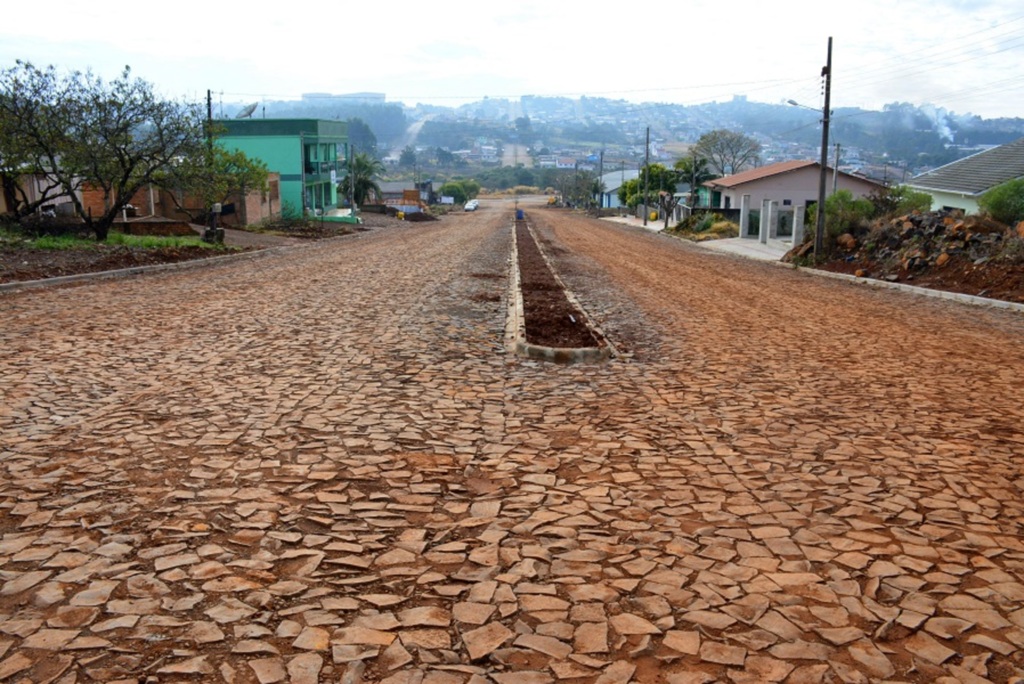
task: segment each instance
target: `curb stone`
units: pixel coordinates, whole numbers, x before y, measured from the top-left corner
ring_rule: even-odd
[[[224,264],[242,260],[253,260],[263,258],[277,252],[303,246],[303,244],[277,247],[265,248],[237,254],[186,260],[172,263],[145,265],[113,270],[92,272],[27,281],[18,281],[0,284],[0,293],[29,289],[39,289],[96,280],[110,280],[157,272],[187,270]]]
[[[0,294],[25,289],[38,289],[94,280],[106,280],[124,278],[156,272],[193,269],[221,265],[235,261],[260,259],[291,250],[307,249],[315,247],[322,240],[294,244],[260,248],[237,254],[186,260],[172,263],[145,265],[113,270],[90,272],[29,281],[17,281],[6,283],[0,283]],[[359,232],[326,239],[333,240],[360,237]]]
[[[891,289],[934,298],[954,301],[975,306],[994,308],[1024,313],[1024,304],[935,289],[916,286],[901,283],[854,276],[849,274],[837,273],[815,269],[783,264],[785,266],[801,272],[848,282],[863,286],[881,289]]]
[[[553,268],[548,257],[529,224],[525,224],[550,271],[570,302],[582,315],[587,326],[604,345],[596,347],[562,348],[532,344],[526,341],[525,330],[525,318],[518,263],[518,250],[514,221],[512,227],[512,244],[509,267],[509,290],[505,340],[507,349],[518,356],[533,359],[565,364],[606,361],[618,355],[612,344],[598,326],[593,323],[573,293],[569,290]]]
[[[696,247],[706,253],[729,258],[736,258],[757,261],[815,276],[835,279],[862,286],[880,289],[890,289],[937,299],[941,299],[976,306],[1000,309],[1024,314],[1024,304],[966,294],[868,278],[804,267],[780,261],[760,259],[722,250],[716,250],[703,245],[672,236],[664,235],[668,239],[678,240],[684,244]]]

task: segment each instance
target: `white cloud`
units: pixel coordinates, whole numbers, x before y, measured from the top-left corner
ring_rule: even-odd
[[[91,68],[109,78],[126,64],[165,94],[191,96],[210,90],[283,99],[311,91],[351,92],[368,90],[387,93],[390,99],[434,100],[450,104],[456,99],[585,94],[636,100],[696,103],[743,94],[760,101],[795,99],[817,106],[828,36],[834,36],[834,106],[878,107],[892,101],[930,102],[959,112],[970,111],[988,116],[1024,116],[1024,86],[1018,68],[1024,54],[1024,14],[1001,2],[867,0],[835,11],[809,0],[774,3],[750,0],[732,2],[648,0],[605,7],[581,0],[553,3],[528,0],[496,6],[461,0],[402,8],[321,0],[271,11],[252,3],[187,0],[168,6],[114,0],[100,5],[54,0],[41,21],[36,8],[21,2],[7,9],[0,31],[0,65],[10,65],[17,58],[75,69]]]

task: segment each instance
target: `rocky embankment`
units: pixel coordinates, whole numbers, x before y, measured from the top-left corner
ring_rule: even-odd
[[[1012,227],[990,219],[976,216],[965,217],[940,212],[916,213],[874,223],[863,235],[843,234],[837,238],[831,260],[820,266],[827,270],[853,274],[858,276],[1017,302],[1024,302],[1024,222]],[[784,260],[793,261],[810,255],[814,242],[806,242],[788,253]]]

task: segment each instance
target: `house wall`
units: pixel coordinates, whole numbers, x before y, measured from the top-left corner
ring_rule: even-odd
[[[235,204],[235,213],[221,215],[220,224],[227,226],[241,226],[257,224],[264,220],[281,216],[280,181],[279,174],[271,172],[268,176],[268,191],[264,193],[256,190],[248,191],[243,199],[237,193],[227,199],[226,203]],[[158,214],[163,217],[182,221],[206,223],[204,200],[190,195],[180,197],[177,202],[170,195],[170,191],[160,190],[158,197]],[[188,212],[178,208],[178,204],[182,205]]]
[[[296,136],[223,136],[216,141],[226,149],[240,151],[249,157],[263,161],[268,169],[279,174],[280,205],[276,210],[279,215],[286,207],[290,213],[301,214],[303,207],[303,151],[301,138]]]
[[[338,177],[342,166],[340,160],[346,157],[347,140],[332,135],[325,137],[310,133],[298,135],[225,135],[217,139],[219,144],[230,150],[238,150],[250,157],[264,162],[270,171],[279,173],[280,206],[274,211],[278,214],[299,215],[306,209],[332,209],[338,205],[338,192],[336,183],[331,183],[325,172],[316,177],[306,174],[307,149],[310,164],[324,162],[338,168]],[[332,151],[335,159],[329,159],[328,151]]]
[[[27,202],[31,203],[39,200],[45,195],[44,190],[50,186],[51,182],[45,177],[33,174],[23,174],[14,179],[15,185],[25,194]],[[51,206],[60,215],[70,215],[74,214],[73,201],[71,196],[61,191],[51,189],[48,201],[42,206]],[[0,214],[13,211],[20,198],[19,193],[12,187],[0,192]],[[76,192],[77,197],[81,198],[81,192]]]
[[[937,211],[946,208],[962,209],[965,214],[975,214],[979,212],[979,208],[976,197],[957,193],[939,191],[912,185],[907,185],[912,189],[929,194],[932,198],[931,211]]]
[[[268,179],[268,192],[249,191],[243,200],[234,200],[241,205],[235,215],[238,225],[253,225],[265,220],[277,217],[281,215],[280,176],[276,173],[270,173]]]
[[[733,188],[722,188],[718,207],[738,209],[743,195],[750,194],[751,208],[759,208],[764,199],[775,201],[780,209],[790,209],[797,206],[817,202],[819,190],[820,174],[818,168],[809,167],[749,182]],[[838,178],[837,189],[850,191],[855,197],[866,196],[878,188],[876,184],[853,177],[840,174]],[[832,194],[832,175],[830,171],[827,180],[827,196]]]
[[[160,194],[153,186],[147,185],[137,191],[128,202],[135,208],[133,213],[137,216],[165,215],[162,211]],[[98,186],[88,182],[81,185],[81,203],[87,214],[91,211],[91,215],[95,217],[102,215],[105,211],[104,191]]]

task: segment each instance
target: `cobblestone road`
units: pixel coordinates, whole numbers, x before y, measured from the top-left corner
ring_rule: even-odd
[[[530,207],[529,213],[583,304],[625,354],[610,364],[561,367],[512,359],[502,349],[511,214],[486,203],[476,214],[381,230],[228,266],[0,297],[0,682],[154,681],[476,683],[593,682],[1007,682],[1024,675],[1024,545],[1022,541],[1024,324],[1018,315],[858,288],[706,252],[657,236]]]

